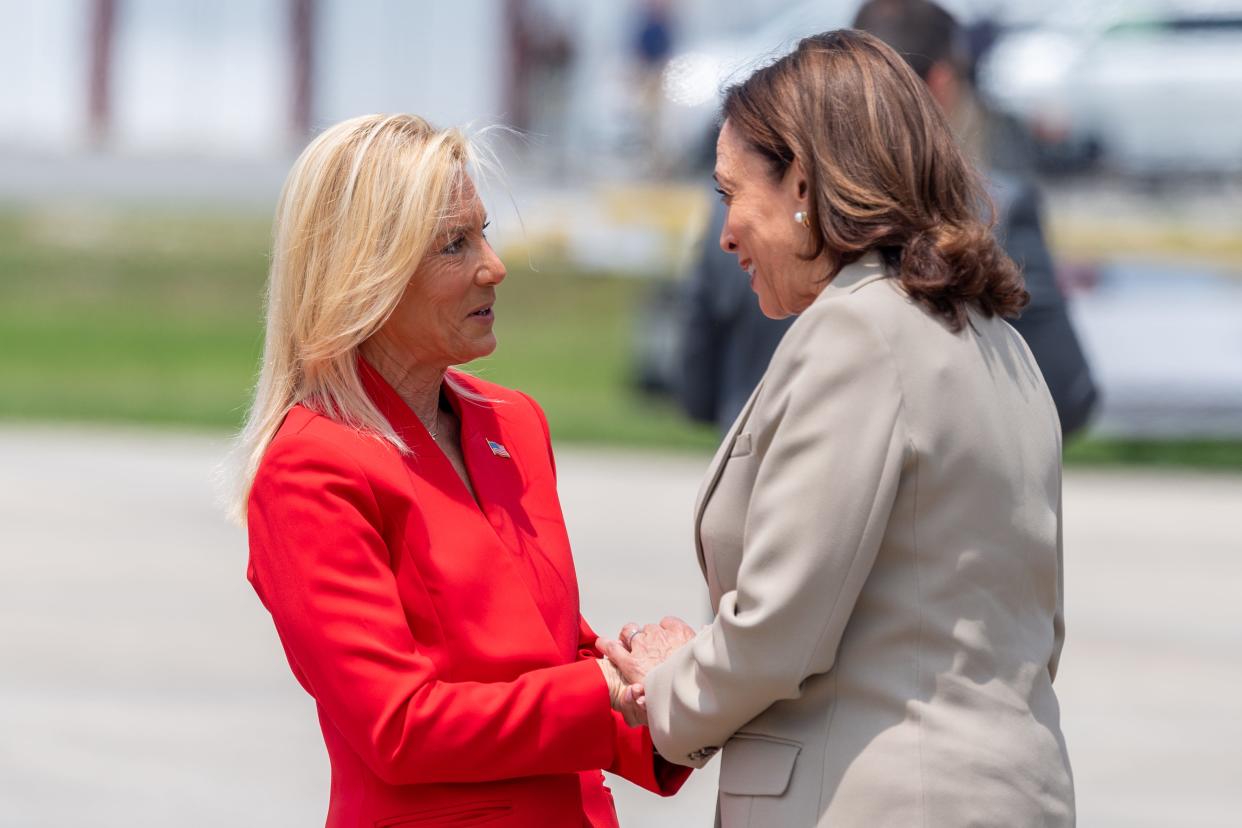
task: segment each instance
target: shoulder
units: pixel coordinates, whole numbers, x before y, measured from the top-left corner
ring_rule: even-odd
[[[907,296],[895,278],[880,278],[847,293],[840,293],[819,299],[795,321],[786,338],[791,346],[789,356],[806,356],[817,355],[830,359],[839,359],[847,355],[890,350],[894,328],[916,323],[920,310]]]
[[[485,404],[489,410],[488,417],[493,418],[498,435],[504,435],[504,444],[511,450],[515,449],[528,469],[534,469],[544,464],[555,479],[555,467],[550,430],[545,414],[537,402],[528,394],[454,370],[451,377],[455,384],[476,396],[475,402]]]
[[[514,426],[535,426],[546,430],[546,417],[540,405],[527,393],[485,380],[473,375],[454,370],[450,375],[453,381],[490,405],[496,417]]]
[[[269,444],[258,466],[248,498],[247,521],[252,533],[259,527],[299,522],[346,519],[347,515],[359,515],[369,523],[377,526],[383,523],[376,483],[393,474],[381,470],[392,464],[401,464],[397,448],[382,440],[296,404]]]
[[[256,486],[264,482],[279,483],[288,481],[292,478],[330,474],[337,477],[365,480],[364,467],[396,452],[395,448],[381,439],[328,417],[299,404],[292,408],[265,451],[256,474]]]
[[[495,402],[506,403],[522,402],[530,400],[529,396],[517,390],[481,378],[475,375],[459,370],[451,370],[447,375],[452,381],[474,393]]]
[[[895,352],[902,337],[897,327],[910,324],[909,314],[918,312],[891,279],[881,279],[849,292],[821,298],[797,318],[774,355],[765,378],[765,398],[775,401],[803,396],[819,405],[851,395],[881,393],[901,394],[899,360]]]
[[[897,278],[885,277],[868,282],[849,291],[821,297],[796,320],[774,356],[765,381],[780,397],[794,385],[824,399],[853,395],[891,394],[904,399],[910,375],[924,354],[951,351],[954,332],[908,297]]]

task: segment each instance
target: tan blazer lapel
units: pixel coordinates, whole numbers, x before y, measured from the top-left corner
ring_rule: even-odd
[[[700,566],[705,578],[707,574],[705,555],[702,543],[700,529],[705,508],[718,482],[736,441],[751,412],[764,383],[762,378],[725,436],[706,473],[696,501],[694,524],[694,535],[696,550]],[[816,302],[838,295],[851,293],[872,282],[887,276],[881,256],[872,250],[854,263],[844,268],[822,291]]]
[[[717,484],[739,434],[747,421],[763,385],[762,377],[727,433],[709,466],[697,496],[694,521],[694,537],[698,561],[705,578],[707,574],[705,556],[700,533],[701,522],[706,505]]]

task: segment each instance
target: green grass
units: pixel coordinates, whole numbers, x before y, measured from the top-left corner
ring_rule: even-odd
[[[239,420],[260,344],[259,307],[265,266],[267,225],[258,219],[210,215],[83,214],[67,212],[0,213],[0,416],[22,419],[159,422],[232,428]]]
[[[1072,441],[1066,446],[1065,459],[1066,465],[1083,466],[1136,466],[1170,468],[1190,468],[1225,471],[1242,471],[1242,441],[1193,439],[1177,440],[1132,440],[1084,438]]]
[[[231,429],[241,423],[261,346],[261,299],[267,261],[268,223],[266,217],[187,213],[81,213],[45,211],[0,213],[0,416],[8,419],[156,423]],[[712,447],[715,431],[687,423],[671,406],[633,394],[627,380],[631,309],[640,297],[643,283],[616,276],[581,277],[555,269],[544,272],[514,269],[499,291],[497,333],[502,344],[495,355],[468,367],[482,377],[527,391],[544,405],[557,440],[702,450]]]
[[[203,213],[81,212],[46,210],[0,212],[0,419],[164,424],[234,430],[243,417],[261,346],[261,299],[267,262],[268,222],[265,216]],[[485,378],[526,391],[543,403],[556,441],[708,452],[717,441],[714,428],[690,425],[668,404],[633,393],[628,375],[633,311],[645,284],[616,275],[581,276],[552,267],[540,272],[514,267],[500,291],[497,312],[498,352],[468,368]],[[1242,470],[1242,441],[1105,441],[1089,439],[1070,443],[1065,460],[1070,464],[1172,466]]]

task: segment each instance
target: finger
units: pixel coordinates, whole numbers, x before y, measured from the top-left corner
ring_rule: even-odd
[[[621,658],[629,658],[629,652],[618,640],[599,637],[596,642],[596,648],[607,657],[615,663]]]
[[[635,702],[622,704],[622,714],[624,719],[628,725],[633,726],[643,725],[647,723],[647,718],[645,704],[642,700]]]
[[[622,716],[626,724],[632,727],[637,724],[637,714],[639,710],[637,704],[631,702],[624,698],[624,693],[618,711]]]
[[[642,653],[651,646],[652,637],[649,633],[648,628],[637,629],[629,636],[628,641],[624,642],[628,651],[634,654],[636,658],[641,656]]]
[[[632,671],[634,664],[633,656],[619,641],[601,638],[597,640],[596,645],[599,650],[616,665],[618,669],[624,675]]]
[[[680,631],[690,627],[687,623],[678,617],[672,616],[666,616],[660,620],[660,626],[669,631]]]
[[[637,623],[631,622],[624,625],[621,629],[618,637],[621,642],[628,648],[633,635],[641,629]]]

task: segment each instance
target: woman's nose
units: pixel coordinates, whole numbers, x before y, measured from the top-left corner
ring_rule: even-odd
[[[477,279],[480,284],[492,286],[497,285],[507,277],[507,269],[499,257],[489,243],[485,241],[485,257],[483,265],[478,274]]]
[[[730,230],[727,220],[723,227],[719,241],[720,246],[723,251],[730,254],[735,254],[737,250],[737,241]]]

